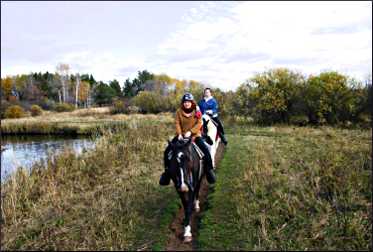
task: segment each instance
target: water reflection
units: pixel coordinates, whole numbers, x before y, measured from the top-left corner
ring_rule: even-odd
[[[2,147],[3,151],[1,153],[1,181],[2,181],[19,167],[21,166],[28,169],[36,162],[40,162],[41,160],[45,160],[48,155],[54,155],[60,152],[66,148],[70,148],[77,154],[79,154],[86,150],[90,149],[94,147],[94,139],[83,137],[73,137],[75,138],[59,136],[24,136],[20,137],[10,136],[2,136]]]

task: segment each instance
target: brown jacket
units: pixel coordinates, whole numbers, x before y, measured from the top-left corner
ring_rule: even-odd
[[[201,132],[200,130],[202,126],[202,118],[196,118],[196,114],[195,116],[196,111],[194,110],[188,118],[184,112],[180,107],[176,112],[175,125],[176,123],[176,133],[177,135],[184,134],[188,131],[191,131],[192,135],[192,137],[199,137],[201,136]]]

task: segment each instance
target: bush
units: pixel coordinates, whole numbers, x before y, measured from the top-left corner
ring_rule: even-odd
[[[173,107],[171,98],[160,95],[152,92],[146,91],[141,91],[132,100],[134,105],[140,108],[143,113],[154,113],[167,112],[171,111]]]
[[[290,116],[290,121],[289,119],[290,124],[292,124],[300,126],[306,126],[308,123],[308,117],[305,115],[292,115],[294,116]]]
[[[301,74],[285,68],[280,68],[267,71],[261,74],[256,74],[247,84],[247,88],[241,88],[243,92],[243,105],[249,108],[253,108],[248,110],[251,112],[251,116],[258,122],[266,124],[288,122],[291,113],[292,107],[296,99],[298,92],[304,85],[304,78]]]
[[[54,110],[56,106],[56,102],[50,99],[46,98],[45,98],[38,104],[40,105],[42,109],[47,110]]]
[[[31,115],[33,116],[37,116],[42,114],[42,112],[43,112],[41,107],[37,105],[32,105],[30,111],[31,111]]]
[[[26,115],[22,107],[17,105],[12,105],[7,108],[4,115],[5,118],[20,118]]]
[[[113,107],[111,109],[111,114],[127,113],[126,112],[126,107],[123,101],[119,100],[118,100],[113,103]]]
[[[126,110],[126,113],[131,114],[139,113],[141,110],[139,107],[135,106],[128,106]]]
[[[13,105],[12,104],[6,100],[3,100],[2,98],[1,103],[1,107],[0,105],[1,113],[1,118],[5,118],[5,112],[9,106]]]
[[[58,112],[70,112],[74,110],[75,109],[74,105],[66,103],[61,103],[57,105],[56,104],[55,110]]]

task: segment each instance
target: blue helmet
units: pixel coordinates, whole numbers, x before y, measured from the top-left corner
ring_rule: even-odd
[[[192,94],[190,93],[185,93],[182,98],[182,102],[189,101],[194,101],[194,98]]]

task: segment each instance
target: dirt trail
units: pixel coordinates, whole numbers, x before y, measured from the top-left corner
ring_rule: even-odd
[[[178,210],[178,212],[176,216],[172,222],[169,227],[170,228],[170,232],[166,248],[167,251],[187,251],[185,250],[191,251],[196,249],[197,247],[198,234],[199,216],[205,209],[206,205],[205,203],[207,198],[208,192],[208,185],[206,180],[207,179],[203,178],[199,196],[200,200],[200,213],[193,212],[191,219],[191,225],[193,238],[191,243],[183,243],[183,234],[184,230],[183,225],[184,211],[182,207]],[[224,150],[224,144],[220,143],[215,156],[216,160],[216,166],[217,168],[221,158]]]

